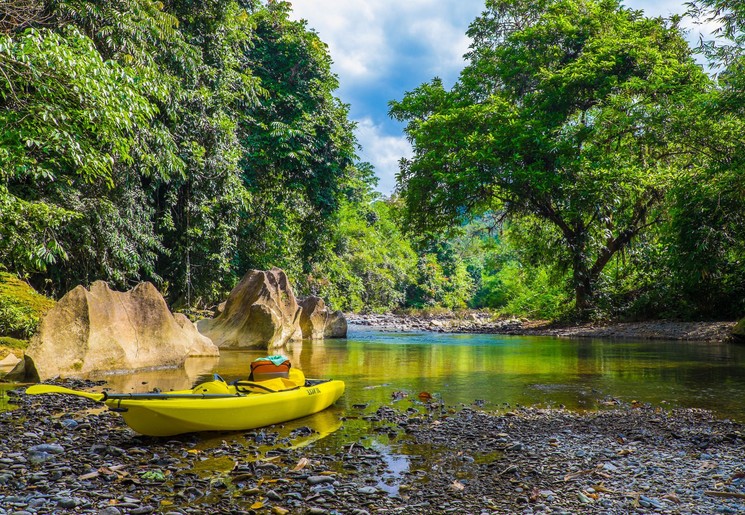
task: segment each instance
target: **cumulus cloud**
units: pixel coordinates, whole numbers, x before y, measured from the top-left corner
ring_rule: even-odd
[[[412,156],[412,148],[404,136],[386,134],[380,125],[376,125],[372,119],[368,117],[358,122],[356,133],[358,139],[363,149],[361,157],[362,161],[370,162],[376,168],[376,174],[380,180],[377,190],[387,195],[392,192],[396,184],[395,176],[399,170],[399,159],[408,158]]]
[[[333,69],[339,78],[340,88],[337,93],[342,101],[350,105],[350,117],[358,122],[357,137],[363,149],[361,158],[373,164],[380,179],[378,189],[386,195],[394,188],[399,158],[411,155],[411,148],[402,133],[401,124],[388,119],[388,101],[402,98],[405,93],[436,76],[442,78],[447,88],[454,83],[464,65],[462,57],[471,42],[465,34],[469,24],[484,10],[484,0],[296,0],[292,2],[294,19],[305,19],[327,45],[334,64]],[[647,16],[668,16],[685,13],[684,0],[624,0],[626,7],[643,10]],[[681,24],[690,30],[688,40],[695,46],[701,31],[707,36],[708,26],[702,28],[687,17]]]
[[[373,164],[380,179],[378,190],[385,194],[390,194],[395,184],[399,158],[410,155],[411,149],[401,130],[401,125],[389,119],[387,113],[389,100],[402,98],[404,93],[438,75],[449,85],[455,81],[464,64],[462,57],[470,43],[465,33],[469,24],[483,10],[484,0],[463,0],[453,1],[431,0],[297,0],[292,3],[294,19],[304,19],[327,45],[333,62],[333,69],[340,81],[339,97],[350,106],[351,117],[358,122],[357,137],[363,149],[361,158]]]
[[[462,66],[462,55],[468,47],[468,41],[464,34],[468,25],[480,11],[484,0],[461,0],[457,2],[443,2],[439,0],[402,0],[390,1],[352,0],[297,0],[292,4],[294,18],[307,20],[309,26],[317,31],[322,40],[328,44],[336,72],[346,81],[359,82],[384,80],[394,68],[416,56],[420,66],[411,74],[432,73],[455,77]]]

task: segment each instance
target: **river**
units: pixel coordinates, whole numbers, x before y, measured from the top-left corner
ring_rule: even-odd
[[[348,339],[306,343],[286,353],[308,376],[341,379],[347,383],[346,393],[334,409],[341,414],[361,405],[377,406],[407,398],[415,401],[419,393],[425,392],[449,405],[477,403],[485,409],[506,410],[517,405],[556,407],[581,410],[609,407],[617,401],[647,403],[663,408],[680,407],[706,408],[723,417],[745,422],[745,347],[730,344],[674,341],[619,341],[467,334],[381,332],[351,325]],[[183,370],[161,370],[144,373],[106,377],[111,390],[125,392],[187,388],[218,373],[228,381],[246,376],[250,361],[266,354],[262,352],[222,350],[220,358],[191,359]]]

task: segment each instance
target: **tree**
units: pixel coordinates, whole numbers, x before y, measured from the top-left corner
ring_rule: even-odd
[[[689,14],[699,21],[715,22],[718,26],[711,41],[703,38],[697,50],[709,58],[711,67],[715,74],[717,88],[696,104],[696,120],[715,120],[715,130],[691,124],[691,130],[697,130],[695,138],[700,148],[701,165],[695,175],[684,177],[672,191],[669,223],[663,237],[669,252],[664,268],[681,304],[687,311],[710,317],[740,317],[745,307],[745,285],[741,279],[745,274],[745,162],[741,151],[745,143],[745,10],[745,4],[740,1],[698,0],[689,4]]]
[[[142,93],[134,77],[123,67],[114,62],[102,60],[91,40],[74,27],[67,26],[56,32],[46,29],[28,29],[16,36],[0,36],[0,71],[5,80],[0,81],[0,233],[0,260],[18,273],[42,271],[75,249],[60,239],[60,229],[82,217],[69,200],[93,185],[106,188],[113,186],[116,164],[131,162],[136,142],[137,128],[150,123],[157,111]]]
[[[391,102],[390,116],[407,123],[406,132],[414,147],[414,157],[402,164],[398,184],[408,207],[408,222],[419,229],[448,227],[468,217],[492,210],[503,210],[509,217],[533,216],[545,222],[537,225],[544,238],[556,240],[556,264],[570,269],[576,309],[583,316],[591,306],[600,276],[613,256],[627,248],[634,238],[662,220],[656,210],[675,177],[694,165],[695,151],[686,136],[690,101],[710,87],[710,81],[693,61],[677,20],[646,19],[641,12],[623,8],[616,0],[504,1],[488,0],[485,13],[473,22],[468,33],[473,40],[467,65],[453,89],[447,92],[438,78]]]
[[[297,279],[301,272],[308,273],[330,244],[336,215],[349,183],[362,172],[355,167],[357,144],[353,133],[354,125],[348,119],[348,108],[333,95],[339,83],[332,71],[327,47],[303,21],[293,21],[289,19],[290,6],[289,2],[270,2],[267,7],[254,10],[253,17],[256,35],[247,57],[266,94],[240,118],[242,143],[244,151],[241,161],[243,183],[252,196],[252,201],[241,219],[238,268],[280,265],[293,267],[292,274]]]

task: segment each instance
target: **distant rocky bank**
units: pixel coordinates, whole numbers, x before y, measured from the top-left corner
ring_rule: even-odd
[[[348,323],[352,326],[366,326],[386,331],[431,331],[453,333],[482,333],[491,334],[551,336],[574,338],[600,338],[674,340],[720,342],[730,341],[735,321],[685,322],[665,320],[638,322],[590,323],[575,325],[558,325],[543,321],[528,321],[516,318],[500,319],[493,319],[493,315],[487,312],[470,312],[466,314],[447,313],[432,315],[370,314],[347,314]]]

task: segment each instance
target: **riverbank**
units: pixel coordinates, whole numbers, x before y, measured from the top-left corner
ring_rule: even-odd
[[[551,336],[573,338],[644,339],[723,342],[731,340],[731,332],[737,322],[732,321],[700,322],[684,322],[663,320],[642,322],[590,323],[575,325],[560,325],[542,321],[530,321],[516,318],[494,319],[491,313],[475,311],[463,314],[449,313],[442,313],[423,315],[377,314],[348,314],[347,319],[349,324],[368,327],[386,331],[429,331],[459,333],[486,333],[493,334]]]
[[[354,406],[336,433],[306,445],[301,442],[313,433],[307,426],[289,432],[278,426],[241,434],[187,435],[165,439],[138,436],[126,427],[114,412],[93,410],[100,405],[83,398],[67,396],[27,396],[19,391],[10,395],[20,409],[0,414],[0,513],[89,513],[101,515],[164,513],[302,514],[443,513],[474,514],[675,513],[745,513],[744,427],[697,409],[666,411],[605,399],[607,410],[584,413],[526,408],[506,408],[502,413],[484,413],[475,406],[446,407],[435,403],[414,403],[408,406]],[[369,425],[363,433],[346,429],[361,423]],[[79,388],[91,383],[68,383],[64,386]]]

